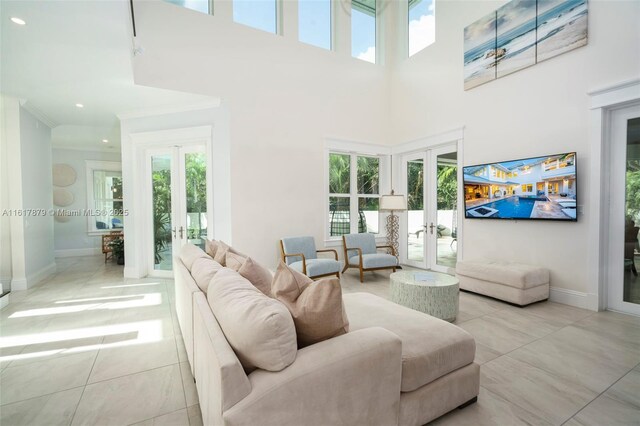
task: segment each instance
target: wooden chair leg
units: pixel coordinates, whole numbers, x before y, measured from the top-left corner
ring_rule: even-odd
[[[360,282],[363,283],[364,281],[364,272],[362,268],[360,268]]]
[[[337,273],[335,274],[337,278],[340,278],[340,276],[339,272],[335,272]]]
[[[396,268],[395,267],[391,270],[395,273],[396,272]]]
[[[347,268],[348,270],[349,265],[346,263],[342,271],[342,273],[346,272]]]

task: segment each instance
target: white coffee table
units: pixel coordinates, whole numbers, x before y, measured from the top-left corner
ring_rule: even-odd
[[[457,315],[459,306],[459,280],[455,277],[442,273],[430,271],[401,271],[390,274],[390,291],[391,301],[410,308],[447,321],[454,321]]]

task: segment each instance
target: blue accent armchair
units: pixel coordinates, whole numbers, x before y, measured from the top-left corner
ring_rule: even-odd
[[[380,246],[376,246],[375,235],[370,233],[353,234],[343,235],[343,242],[345,262],[345,266],[342,272],[344,273],[349,267],[359,268],[361,284],[364,282],[364,272],[369,271],[385,269],[392,269],[394,273],[398,265],[398,260],[394,249],[391,245]],[[384,253],[377,253],[380,248],[391,249],[392,254]]]
[[[311,278],[318,278],[326,276],[335,275],[339,278],[341,264],[338,260],[338,255],[336,250],[330,249],[317,250],[315,244],[313,237],[291,237],[283,238],[280,242],[282,260],[292,268],[301,272]],[[333,252],[335,259],[325,258],[318,258],[317,254],[322,252]]]

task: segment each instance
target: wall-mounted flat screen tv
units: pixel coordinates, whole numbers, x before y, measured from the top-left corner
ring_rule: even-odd
[[[463,172],[465,207],[465,217],[472,219],[550,220],[577,221],[577,195],[576,152],[567,153],[464,167]]]

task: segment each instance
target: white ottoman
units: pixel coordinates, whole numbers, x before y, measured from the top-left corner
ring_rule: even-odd
[[[522,306],[549,298],[549,273],[548,269],[514,262],[487,260],[478,261],[458,261],[456,265],[456,275],[459,280],[460,289],[465,290],[492,297]]]

